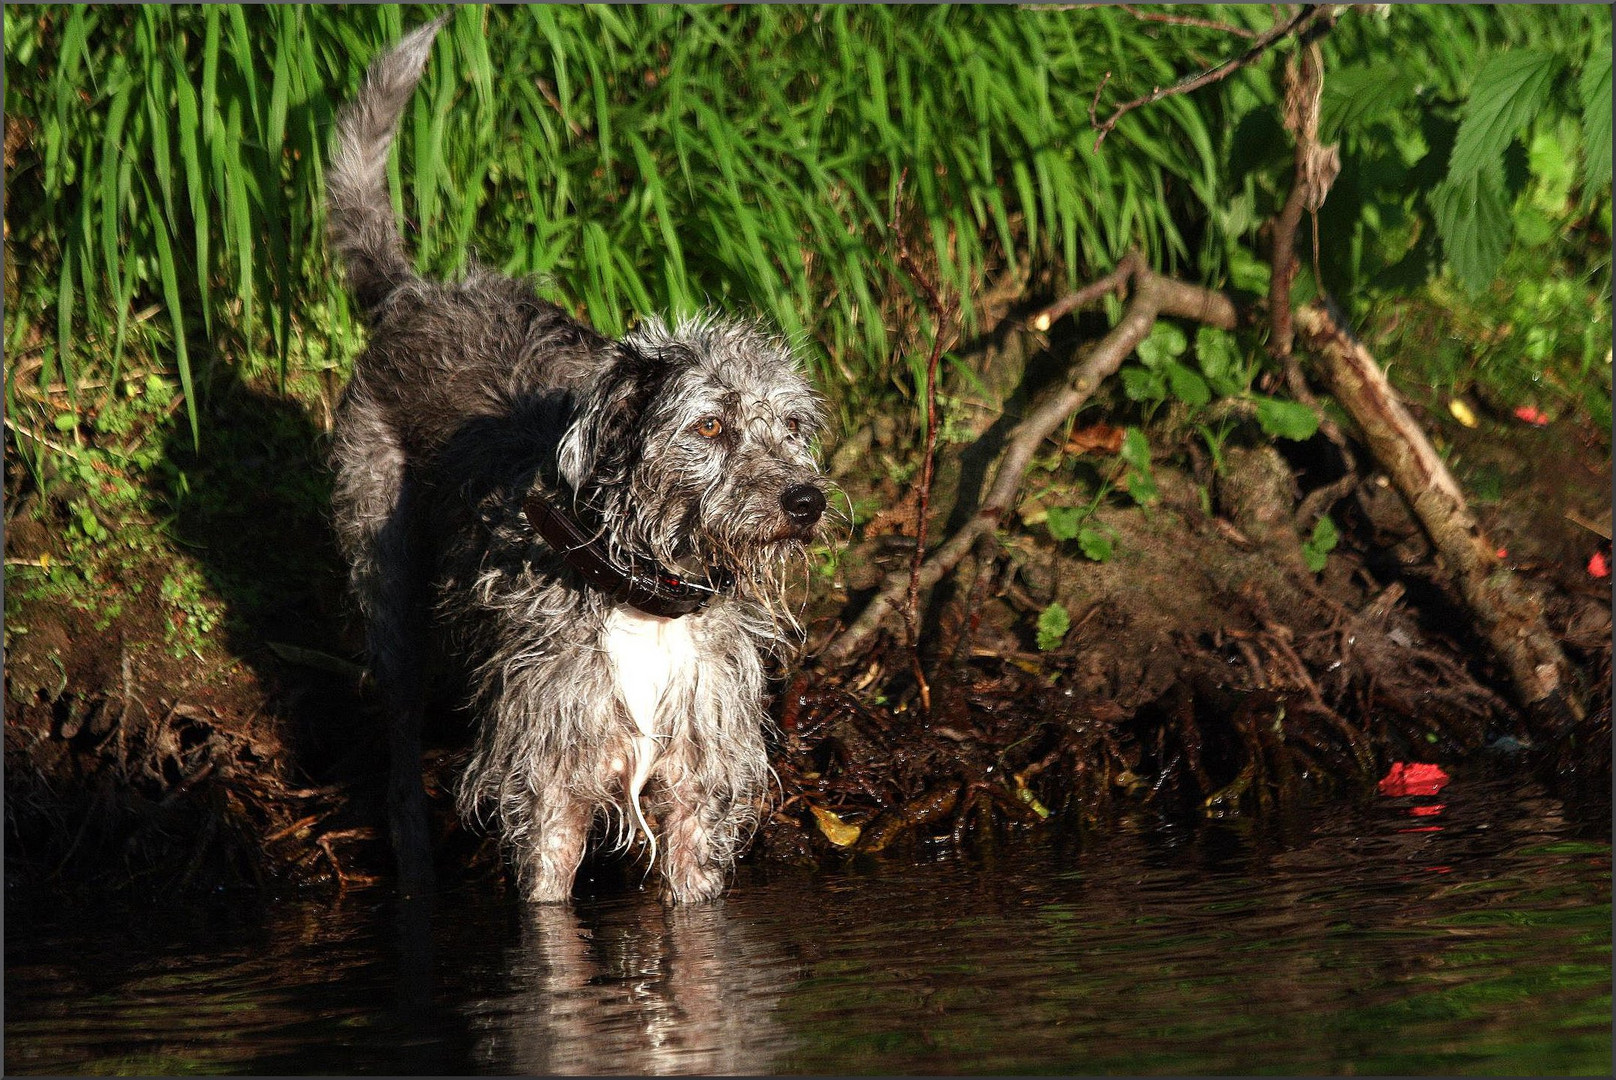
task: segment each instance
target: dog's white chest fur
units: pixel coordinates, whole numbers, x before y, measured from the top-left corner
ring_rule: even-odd
[[[688,619],[665,619],[626,608],[619,608],[609,615],[601,641],[611,663],[620,696],[638,732],[639,740],[651,740],[649,747],[642,742],[641,759],[655,756],[655,739],[673,734],[670,730],[659,730],[658,719],[662,704],[669,694],[686,688],[695,677],[697,652]]]

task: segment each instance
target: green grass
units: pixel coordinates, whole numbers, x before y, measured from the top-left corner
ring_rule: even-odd
[[[711,303],[759,311],[803,342],[834,402],[913,390],[903,347],[927,329],[899,318],[910,283],[897,271],[886,226],[899,173],[908,169],[903,223],[969,327],[988,274],[1053,264],[1069,280],[1140,243],[1164,266],[1187,263],[1191,254],[1178,222],[1217,198],[1218,163],[1207,115],[1186,103],[1145,111],[1124,122],[1100,155],[1093,151],[1086,106],[1107,71],[1114,87],[1165,81],[1190,62],[1179,38],[1137,34],[1121,12],[902,7],[546,7],[457,9],[403,123],[393,189],[423,272],[453,274],[470,256],[540,280],[542,291],[612,333],[643,311],[688,312]],[[164,355],[181,384],[193,440],[216,364],[295,379],[310,308],[326,312],[332,338],[351,344],[355,328],[323,249],[322,169],[334,108],[356,91],[369,58],[430,10],[389,7],[6,7],[7,115],[24,134],[8,167],[10,253],[17,263],[7,350],[31,349],[39,362],[23,373],[37,388],[61,387],[73,408],[94,407],[92,383],[115,383],[129,349]],[[137,323],[132,316],[154,304],[161,315]],[[8,379],[7,410],[24,406]]]

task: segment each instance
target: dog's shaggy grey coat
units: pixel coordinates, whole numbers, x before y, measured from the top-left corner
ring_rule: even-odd
[[[433,663],[461,673],[481,734],[458,795],[463,814],[493,818],[514,858],[526,895],[539,902],[567,899],[594,820],[604,813],[625,841],[643,829],[670,901],[715,897],[768,791],[761,651],[795,627],[783,604],[782,571],[818,528],[825,500],[812,447],[822,422],[820,404],[786,342],[751,323],[705,318],[670,327],[651,319],[619,341],[609,340],[538,297],[530,286],[474,266],[457,284],[421,280],[406,257],[386,191],[385,165],[400,115],[421,74],[442,18],[415,31],[374,62],[360,97],[340,115],[329,176],[330,238],[370,332],[344,396],[335,433],[335,520],[367,626],[371,664],[390,716],[392,834],[406,888],[425,888],[431,868],[420,764],[420,727]],[[702,568],[728,570],[737,583],[694,615],[664,620],[613,602],[584,581],[534,533],[521,508],[532,490],[542,491],[622,560],[649,560],[699,580]]]

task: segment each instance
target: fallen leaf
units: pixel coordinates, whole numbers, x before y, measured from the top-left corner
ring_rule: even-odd
[[[1070,453],[1080,454],[1092,451],[1110,455],[1114,455],[1120,452],[1124,436],[1124,430],[1100,421],[1086,427],[1074,430],[1068,438],[1064,448]]]
[[[1427,763],[1396,762],[1391,765],[1386,776],[1379,781],[1377,790],[1380,795],[1392,797],[1405,796],[1429,796],[1438,794],[1449,782],[1450,776],[1438,765]]]
[[[1549,424],[1549,417],[1535,406],[1529,405],[1523,405],[1514,410],[1513,416],[1531,425],[1540,427]]]
[[[831,843],[839,847],[850,847],[858,841],[861,831],[859,826],[846,823],[831,810],[810,804],[811,810],[821,831]]]

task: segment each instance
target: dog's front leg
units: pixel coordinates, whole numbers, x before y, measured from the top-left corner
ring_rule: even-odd
[[[539,807],[534,819],[534,832],[520,855],[521,871],[527,900],[537,903],[565,903],[569,901],[577,871],[583,856],[593,815],[591,808],[576,803],[559,801]]]
[[[669,904],[714,899],[722,893],[733,846],[732,828],[725,828],[725,814],[714,798],[692,784],[671,791],[668,803],[663,809],[661,873],[663,881],[662,899]]]

